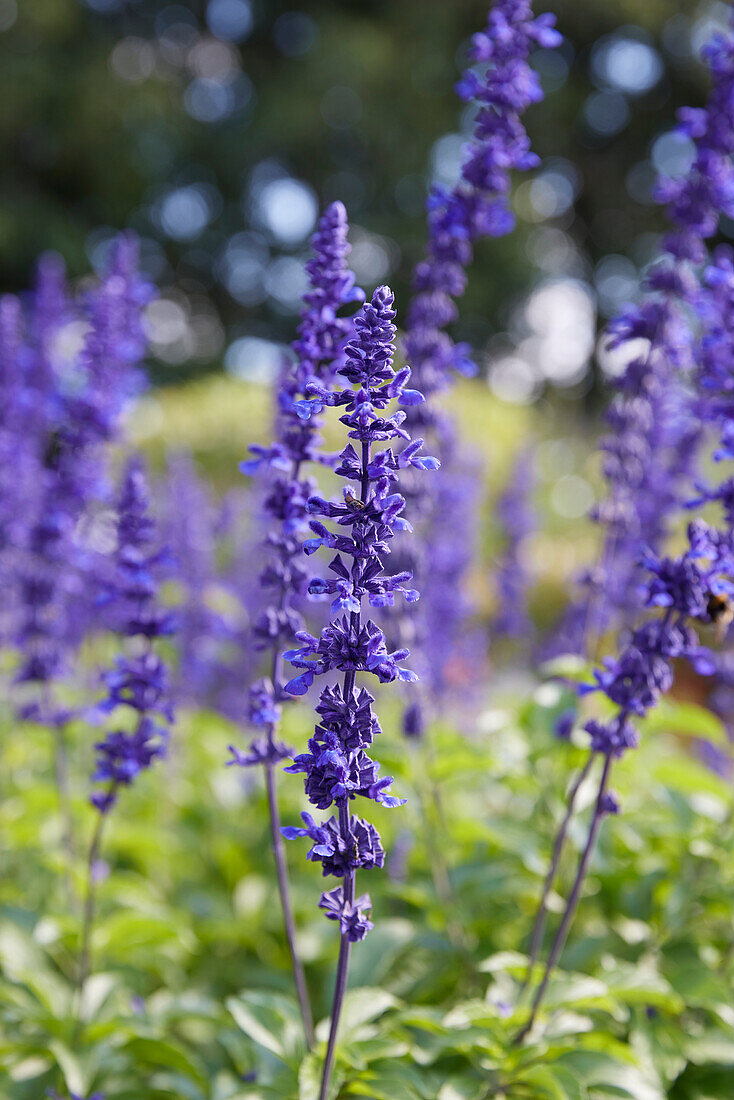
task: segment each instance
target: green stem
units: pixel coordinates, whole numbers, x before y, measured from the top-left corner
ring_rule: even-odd
[[[308,1050],[313,1047],[314,1040],[313,1021],[304,971],[297,949],[295,922],[290,897],[288,874],[283,841],[280,829],[280,818],[276,792],[274,765],[270,761],[265,767],[272,844],[285,930],[302,1021]]]
[[[91,941],[96,909],[97,894],[96,890],[95,867],[100,855],[106,813],[98,811],[98,816],[86,860],[86,881],[79,962],[74,999],[75,1035],[78,1035],[81,1025],[84,992],[92,967]],[[113,780],[108,790],[108,795],[113,796],[118,785]]]
[[[605,761],[586,844],[581,857],[571,893],[568,898],[562,920],[554,939],[541,982],[534,998],[529,1018],[526,1024],[516,1037],[514,1043],[519,1044],[532,1028],[545,993],[550,978],[563,950],[578,904],[582,887],[604,814],[604,798],[606,794],[613,757],[607,754]]]
[[[569,792],[567,808],[563,819],[556,834],[551,861],[546,877],[531,936],[531,943],[526,974],[520,992],[521,997],[530,983],[533,969],[542,945],[547,917],[547,902],[557,874],[569,825],[574,812],[577,795],[592,766],[594,754],[590,753],[585,765],[578,775]]]

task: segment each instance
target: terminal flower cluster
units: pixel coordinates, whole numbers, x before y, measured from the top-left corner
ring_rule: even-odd
[[[118,657],[113,668],[102,674],[108,695],[97,708],[100,715],[128,713],[133,719],[132,732],[124,725],[111,731],[96,745],[97,759],[92,783],[105,785],[95,790],[91,798],[92,804],[104,815],[115,803],[120,786],[129,786],[139,774],[165,753],[173,717],[168,667],[155,648],[156,640],[173,633],[175,626],[172,615],[161,607],[158,597],[158,573],[165,560],[165,552],[155,546],[155,527],[149,513],[148,493],[142,463],[133,458],[125,470],[118,506],[117,539],[113,568],[106,584],[104,597],[110,618],[119,634],[130,640],[129,649]]]
[[[702,355],[708,380],[701,380],[704,390],[710,389],[717,371],[715,362],[726,342],[723,329],[712,313],[719,311],[730,257],[723,249],[706,271],[707,242],[716,234],[721,216],[734,212],[734,35],[717,34],[702,53],[712,75],[712,89],[705,108],[682,108],[678,113],[679,131],[693,143],[693,159],[687,172],[673,179],[659,179],[655,198],[665,206],[671,228],[645,278],[643,301],[624,310],[609,326],[609,349],[630,349],[627,366],[615,384],[617,392],[607,418],[611,431],[602,444],[608,497],[593,513],[606,532],[601,564],[581,578],[585,593],[580,606],[572,606],[568,616],[580,627],[573,647],[583,651],[585,633],[599,634],[620,616],[629,618],[644,592],[645,576],[639,565],[644,547],[659,550],[669,532],[671,519],[687,499],[703,437],[699,402],[692,403],[685,380],[695,374]]]
[[[306,267],[311,286],[306,295],[292,360],[284,364],[279,385],[275,441],[270,447],[251,446],[252,457],[241,464],[243,473],[266,473],[264,510],[271,523],[266,542],[268,558],[260,577],[261,587],[270,594],[270,602],[258,616],[254,628],[255,648],[270,655],[269,674],[256,682],[251,689],[249,719],[254,725],[264,727],[266,734],[255,739],[246,753],[232,747],[232,763],[244,766],[277,761],[291,755],[290,749],[273,737],[285,696],[281,665],[281,651],[304,626],[300,606],[306,594],[309,580],[303,553],[304,534],[308,532],[308,502],[316,490],[316,481],[303,470],[307,463],[321,462],[320,412],[324,404],[310,400],[309,386],[329,393],[337,371],[343,364],[344,349],[352,329],[352,319],[339,315],[347,305],[364,298],[347,266],[348,253],[346,209],[337,201],[326,209],[312,240],[313,254]]]
[[[350,812],[351,801],[358,795],[394,807],[402,801],[389,793],[392,780],[379,776],[379,766],[369,757],[369,749],[381,729],[373,710],[374,696],[356,684],[357,673],[371,673],[382,683],[416,679],[401,663],[409,655],[405,649],[390,652],[383,632],[372,619],[363,617],[363,604],[378,608],[393,604],[397,594],[410,601],[418,599],[407,573],[388,574],[383,563],[396,532],[411,530],[403,514],[405,502],[395,486],[402,470],[436,470],[438,462],[422,454],[422,440],[412,440],[405,428],[405,409],[388,409],[394,404],[411,406],[423,400],[421,394],[408,387],[410,369],[393,370],[395,315],[393,293],[381,286],[356,317],[354,336],[347,346],[339,374],[344,387],[330,390],[315,382],[307,388],[311,400],[345,410],[340,417],[350,439],[339,457],[335,472],[348,483],[339,501],[313,495],[308,502],[309,513],[334,521],[335,531],[316,518],[310,521],[314,537],[304,544],[307,555],[323,547],[333,552],[329,577],[314,577],[309,584],[311,594],[330,594],[332,617],[318,637],[302,630],[296,635],[301,646],[284,654],[301,672],[286,685],[290,694],[303,695],[317,676],[332,672],[343,673],[343,683],[324,686],[316,709],[320,719],[306,753],[297,757],[289,770],[304,773],[306,792],[312,804],[323,811],[335,805],[337,814],[320,823],[305,813],[303,828],[284,828],[285,837],[307,836],[313,842],[308,858],[321,862],[324,874],[339,877],[344,882],[323,895],[320,904],[329,918],[339,921],[343,936],[352,941],[362,939],[371,927],[368,895],[354,898],[354,876],[357,868],[381,867],[385,856],[375,826]],[[388,444],[375,452],[374,444]]]

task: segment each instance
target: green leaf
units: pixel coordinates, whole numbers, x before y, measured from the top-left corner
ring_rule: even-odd
[[[538,1100],[542,1097],[551,1100],[569,1100],[569,1096],[555,1072],[551,1069],[539,1066],[524,1070],[514,1078],[513,1083],[521,1083],[533,1085],[535,1095],[537,1090]]]
[[[175,914],[159,916],[130,911],[116,912],[104,921],[99,922],[95,930],[95,937],[105,950],[127,954],[140,949],[151,950],[173,944],[178,948],[182,946],[193,950],[196,941],[181,919],[177,919]],[[120,948],[124,944],[124,953]]]
[[[670,733],[686,737],[700,738],[726,748],[731,747],[724,723],[710,710],[696,704],[662,697],[641,724],[642,734]]]
[[[238,1026],[256,1043],[289,1065],[299,1064],[305,1048],[305,1042],[299,1010],[294,1001],[282,995],[263,991],[249,991],[238,996],[228,998],[226,1005]]]
[[[734,1066],[734,1038],[719,1032],[710,1032],[703,1035],[687,1039],[684,1044],[684,1050],[689,1060],[697,1065],[712,1063]]]
[[[553,1072],[559,1084],[564,1091],[567,1100],[589,1100],[589,1095],[585,1085],[569,1070],[562,1066],[553,1066]]]
[[[685,1068],[687,1062],[686,1043],[682,1042],[679,1028],[660,1016],[650,1019],[644,1010],[639,1010],[636,1014],[636,1021],[630,1036],[630,1042],[641,1063],[653,1065],[666,1085],[671,1085]]]
[[[342,1013],[340,1028],[340,1034],[345,1037],[356,1031],[363,1025],[384,1014],[388,1009],[397,1007],[398,1001],[393,995],[385,990],[374,988],[361,988],[349,991],[345,997]]]
[[[318,1100],[323,1066],[323,1059],[312,1052],[308,1052],[301,1063],[298,1076],[299,1090],[299,1100]]]
[[[132,1055],[136,1064],[148,1066],[152,1069],[167,1069],[187,1077],[202,1089],[206,1089],[208,1084],[206,1070],[202,1063],[179,1044],[167,1039],[136,1037],[125,1044],[126,1051]]]
[[[49,1045],[49,1050],[53,1055],[62,1073],[69,1092],[85,1096],[88,1090],[89,1079],[82,1066],[80,1059],[63,1043],[54,1039]]]
[[[675,1013],[682,1012],[685,1006],[683,999],[672,989],[669,983],[648,964],[643,962],[634,965],[616,962],[613,967],[605,968],[603,976],[610,994],[626,1004],[649,1006]]]
[[[366,1096],[374,1100],[427,1100],[435,1100],[438,1086],[436,1082],[425,1073],[419,1073],[410,1066],[403,1063],[389,1063],[377,1069],[373,1069],[356,1080],[350,1087],[358,1096]]]
[[[724,806],[728,805],[731,798],[731,785],[689,756],[683,757],[665,756],[656,760],[653,766],[653,777],[665,785],[686,795],[697,794],[710,794],[720,799]]]
[[[479,1100],[487,1096],[486,1082],[480,1082],[473,1078],[461,1078],[453,1074],[451,1081],[443,1083],[438,1093],[437,1100]]]

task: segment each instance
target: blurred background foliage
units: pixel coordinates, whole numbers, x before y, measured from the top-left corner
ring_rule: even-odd
[[[439,724],[431,741],[406,747],[394,698],[380,697],[381,758],[409,803],[398,813],[377,807],[376,819],[390,854],[386,872],[363,874],[360,885],[372,895],[378,924],[355,954],[336,1074],[341,1096],[369,1100],[608,1100],[730,1100],[734,1062],[733,961],[731,848],[734,837],[730,783],[691,759],[690,742],[700,736],[725,746],[727,733],[712,715],[692,705],[669,704],[645,729],[639,752],[622,760],[614,778],[626,812],[603,832],[563,967],[551,984],[547,1030],[524,1048],[510,1045],[527,1011],[518,1000],[525,942],[570,772],[585,758],[582,748],[553,740],[553,726],[573,697],[557,684],[525,685],[521,704],[506,676],[497,681],[473,736]],[[316,1100],[336,945],[332,927],[314,906],[319,881],[300,841],[288,846],[294,901],[318,1028],[319,1050],[304,1058],[268,849],[265,798],[260,782],[222,767],[228,743],[241,734],[217,714],[182,713],[169,761],[125,792],[125,810],[112,820],[100,874],[99,913],[93,940],[94,974],[85,997],[82,1034],[75,1029],[73,991],[79,915],[65,895],[65,875],[79,891],[84,869],[63,859],[48,730],[26,724],[20,738],[2,718],[0,825],[5,873],[0,878],[0,1094],[10,1100],[40,1100],[49,1088],[86,1097],[97,1089],[120,1100]],[[87,837],[88,728],[81,722],[71,738],[76,836]],[[298,704],[287,711],[285,735],[301,744],[312,726],[310,709]],[[300,783],[282,783],[283,820],[294,823],[302,806]],[[576,820],[561,873],[566,889],[586,833]],[[450,905],[437,872],[439,853],[446,862]],[[594,795],[590,782],[579,797],[583,817]],[[551,895],[553,922],[562,898]]]
[[[221,368],[255,381],[269,379],[294,329],[308,238],[321,204],[339,196],[350,208],[354,267],[365,286],[389,280],[406,304],[410,271],[424,244],[423,203],[430,180],[452,180],[472,121],[453,93],[470,34],[484,25],[487,0],[183,0],[0,0],[0,277],[6,290],[27,286],[36,254],[49,247],[62,251],[76,275],[99,263],[112,231],[132,225],[143,238],[146,266],[164,293],[150,315],[157,380],[169,382]],[[546,86],[547,100],[529,113],[528,130],[546,166],[516,190],[519,231],[506,240],[481,243],[462,312],[459,335],[472,341],[497,397],[517,403],[548,398],[583,410],[591,386],[597,321],[632,295],[662,224],[649,196],[653,170],[675,171],[686,164],[687,146],[669,135],[677,106],[702,101],[706,83],[695,53],[728,6],[715,0],[549,0],[568,42],[560,52],[538,51],[533,60]]]

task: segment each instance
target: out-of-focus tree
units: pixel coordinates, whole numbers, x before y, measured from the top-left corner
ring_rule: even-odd
[[[0,282],[8,289],[24,286],[35,254],[49,246],[65,253],[74,271],[99,261],[113,230],[130,225],[142,235],[145,264],[165,291],[150,315],[161,380],[220,365],[251,378],[266,377],[278,365],[278,343],[289,338],[303,282],[303,254],[321,204],[339,196],[348,205],[353,226],[353,265],[364,286],[390,279],[404,301],[409,273],[423,245],[423,203],[431,179],[452,180],[471,121],[452,92],[470,34],[482,27],[488,0],[136,0],[0,0]],[[460,334],[484,350],[499,395],[527,401],[550,383],[574,394],[583,388],[594,345],[596,319],[632,295],[661,223],[649,196],[653,167],[675,172],[686,163],[687,147],[670,134],[676,106],[701,100],[705,81],[695,53],[729,6],[715,1],[539,0],[539,7],[555,11],[568,44],[560,51],[539,51],[533,59],[549,94],[528,118],[534,146],[545,159],[543,170],[517,188],[518,235],[480,246],[463,308]]]

